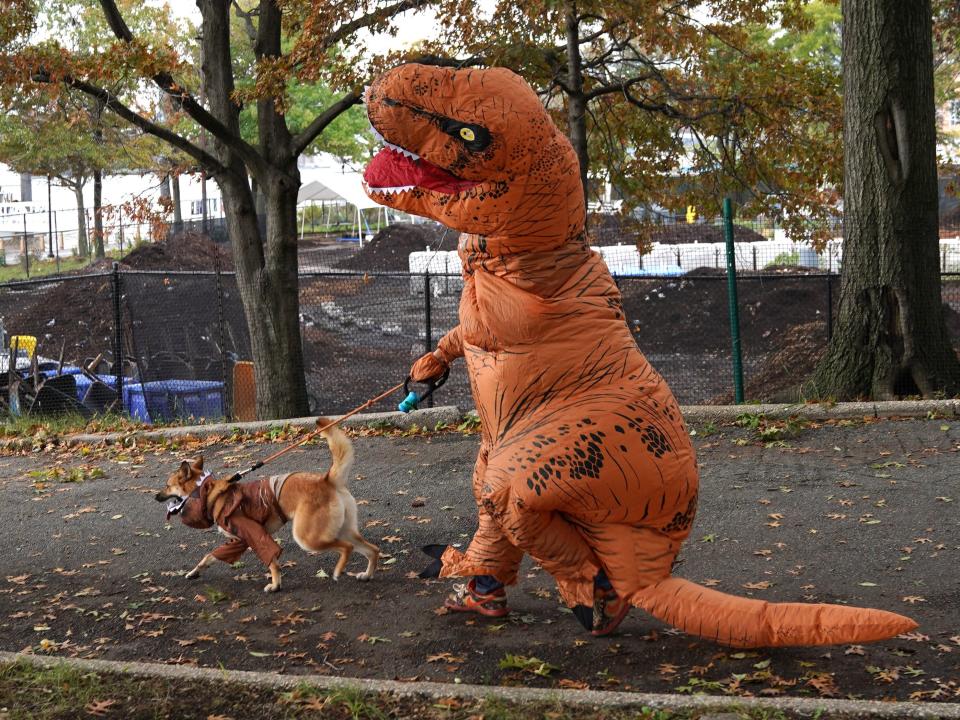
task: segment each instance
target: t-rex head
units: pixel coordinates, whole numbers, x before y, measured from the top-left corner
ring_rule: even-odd
[[[364,173],[367,194],[377,202],[407,212],[433,218],[458,231],[486,236],[491,255],[554,247],[583,232],[584,205],[577,158],[567,138],[555,126],[535,93],[523,79],[507,69],[458,69],[406,63],[383,74],[371,85],[366,98],[368,118],[385,147],[371,160]]]

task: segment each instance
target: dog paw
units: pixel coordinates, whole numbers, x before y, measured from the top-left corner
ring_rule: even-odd
[[[334,573],[331,577],[335,582],[340,580],[341,574],[339,573]]]
[[[271,583],[266,585],[262,590],[266,593],[270,593],[278,591],[280,588],[280,583],[275,584]]]
[[[198,578],[200,574],[197,569],[193,569],[185,574],[185,579],[194,579]]]
[[[357,580],[362,581],[369,581],[373,574],[365,571],[356,575]]]

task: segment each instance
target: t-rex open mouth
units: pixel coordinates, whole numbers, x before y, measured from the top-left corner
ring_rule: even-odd
[[[417,187],[447,194],[454,194],[475,186],[477,182],[465,180],[410,151],[386,141],[374,127],[374,135],[385,145],[369,163],[364,173],[364,179],[370,192],[389,194],[408,191]]]

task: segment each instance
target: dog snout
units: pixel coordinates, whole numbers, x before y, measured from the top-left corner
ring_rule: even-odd
[[[155,496],[155,500],[159,502],[164,502],[177,496],[164,493],[165,492],[158,492]]]

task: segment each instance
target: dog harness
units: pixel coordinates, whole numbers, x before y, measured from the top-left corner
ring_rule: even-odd
[[[223,484],[214,482],[201,482],[184,502],[179,514],[184,525],[198,529],[207,529],[215,524],[232,538],[212,552],[215,558],[230,564],[236,562],[248,548],[253,550],[260,560],[268,566],[283,552],[266,527],[271,520],[279,519],[284,524],[287,520],[277,499],[289,474],[272,476],[248,483]],[[213,515],[215,505],[217,514]]]

